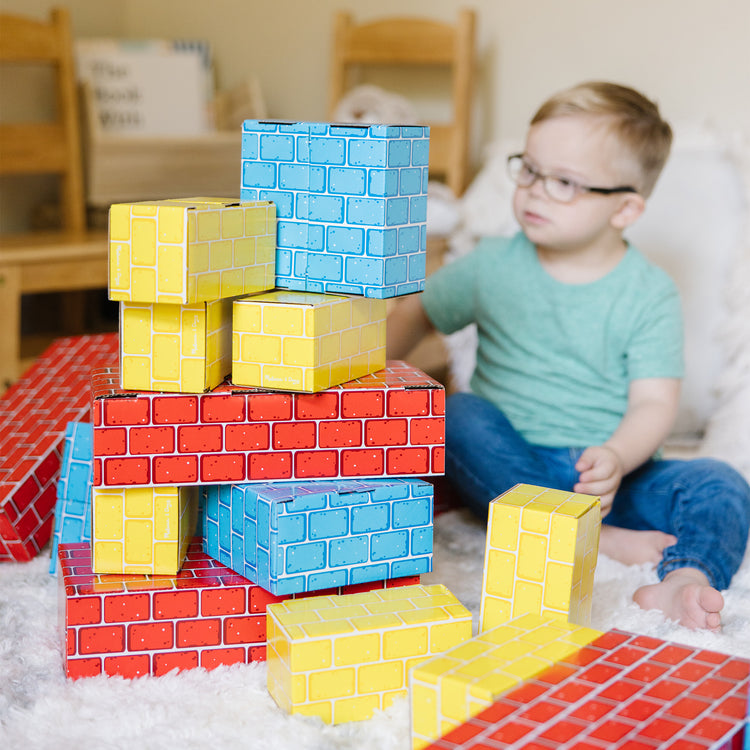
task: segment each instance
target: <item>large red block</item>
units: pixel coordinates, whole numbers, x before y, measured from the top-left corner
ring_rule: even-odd
[[[40,356],[32,367],[0,398],[0,561],[27,561],[33,558],[50,539],[53,527],[53,515],[65,428],[69,421],[87,421],[90,417],[91,379],[92,369],[114,366],[118,358],[118,339],[116,333],[58,339]],[[110,453],[116,450],[117,435],[105,438],[102,449]]]
[[[134,393],[120,390],[117,369],[99,372],[93,377],[94,485],[107,486],[249,482],[302,479],[441,475],[444,471],[444,388],[419,370],[401,362],[389,362],[385,369],[316,394],[289,393],[237,388],[228,382],[206,394]]]
[[[222,664],[244,663],[266,660],[266,606],[283,599],[272,595],[203,553],[201,538],[195,538],[191,544],[181,571],[177,576],[97,575],[91,571],[89,543],[59,545],[60,626],[66,676],[73,679],[101,674],[116,675],[132,678],[147,674],[160,675],[175,669],[214,668]],[[373,589],[419,583],[419,576],[332,589],[331,594],[356,593]]]

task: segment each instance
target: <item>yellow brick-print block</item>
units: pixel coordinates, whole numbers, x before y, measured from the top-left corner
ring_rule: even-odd
[[[180,570],[189,542],[195,531],[198,512],[199,487],[159,487],[94,488],[92,496],[92,565],[95,573],[158,574],[174,575]]]
[[[112,300],[146,303],[193,304],[260,292],[274,288],[275,283],[276,211],[274,203],[263,201],[241,203],[231,198],[194,198],[119,204],[111,205],[109,217],[109,295]]]
[[[521,483],[491,502],[489,512],[480,615],[480,631],[487,630],[523,613],[548,614],[586,625],[590,622],[593,579],[598,551],[600,520],[599,498]]]
[[[187,305],[158,304],[122,302],[120,318],[120,342],[121,386],[127,390],[200,393],[218,386],[231,371],[232,303],[230,299]]]
[[[317,392],[382,369],[385,365],[385,334],[386,300],[279,290],[240,299],[234,305],[232,360],[232,381],[236,385],[305,392]]]
[[[549,615],[525,614],[479,635],[415,666],[410,675],[411,725],[412,749],[420,750],[491,705],[503,695],[594,640],[601,635],[600,631],[562,621]]]
[[[387,708],[395,698],[406,694],[409,669],[432,656],[471,638],[471,613],[442,585],[416,585],[342,596],[320,596],[269,605],[267,614],[268,664],[268,689],[280,707],[287,712],[318,716],[328,723],[369,719],[375,710]]]

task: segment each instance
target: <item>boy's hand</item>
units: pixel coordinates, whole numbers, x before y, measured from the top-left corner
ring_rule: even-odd
[[[604,445],[588,447],[582,454],[574,467],[579,473],[579,481],[574,487],[574,491],[579,493],[599,496],[601,501],[601,513],[603,518],[609,512],[615,495],[620,485],[624,472],[623,464],[618,454],[611,447]]]

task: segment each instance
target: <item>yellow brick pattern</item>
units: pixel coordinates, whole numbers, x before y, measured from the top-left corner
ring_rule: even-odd
[[[181,567],[190,541],[194,534],[198,515],[199,486],[166,487],[93,488],[92,501],[92,564],[94,573],[157,574],[175,575]]]
[[[232,356],[232,381],[236,385],[305,392],[316,392],[369,374],[385,367],[386,300],[291,291],[275,291],[237,300],[234,305]]]
[[[602,635],[600,631],[567,623],[557,618],[535,614],[526,614],[482,633],[478,636],[416,666],[410,676],[412,750],[420,750],[482,711],[506,693]]]
[[[109,216],[109,295],[111,300],[177,304],[192,304],[273,289],[275,283],[276,217],[275,204],[265,201],[247,203],[221,198],[191,198],[112,205]]]
[[[289,600],[267,606],[268,689],[280,707],[289,712],[321,717],[324,722],[333,724],[370,718],[376,708],[386,709],[396,697],[406,697],[409,669],[426,658],[446,650],[470,638],[472,633],[471,614],[443,585],[416,585],[356,594]]]
[[[480,632],[505,622],[514,617],[525,613],[548,614],[583,625],[590,623],[593,580],[598,551],[600,524],[600,503],[597,497],[520,484],[492,501],[489,512],[480,616]]]
[[[121,387],[130,390],[200,393],[218,386],[231,371],[232,311],[232,299],[188,305],[120,302],[120,361]]]

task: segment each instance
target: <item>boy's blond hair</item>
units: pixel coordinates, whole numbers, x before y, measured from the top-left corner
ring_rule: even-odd
[[[577,114],[601,115],[612,119],[612,133],[635,160],[639,168],[640,175],[639,184],[633,186],[645,197],[649,197],[668,157],[672,141],[672,131],[670,126],[661,116],[656,104],[634,89],[610,82],[593,81],[583,83],[562,91],[549,98],[538,110],[531,121],[531,125],[556,117]]]

